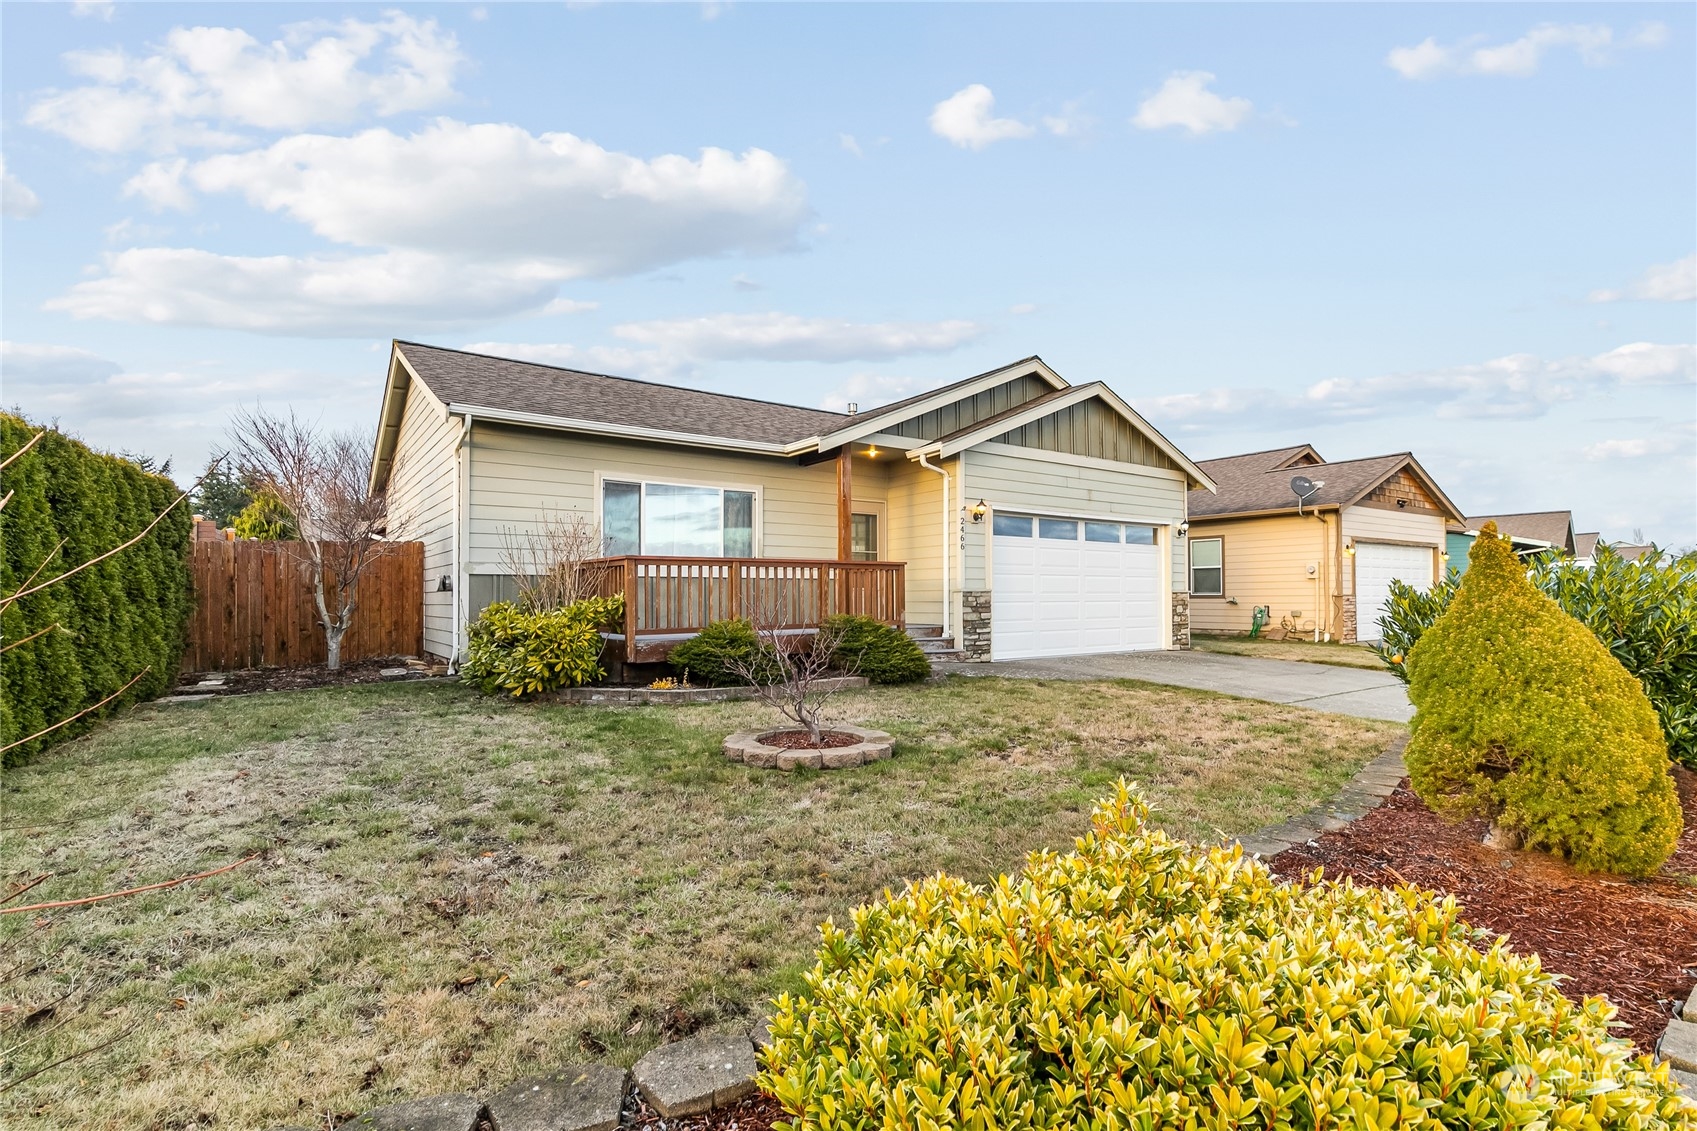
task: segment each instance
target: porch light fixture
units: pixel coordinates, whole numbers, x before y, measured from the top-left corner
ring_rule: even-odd
[[[868,458],[877,458],[879,453],[875,445],[869,445],[865,453]]]
[[[1189,524],[1187,519],[1179,523],[1177,527],[1177,532],[1180,537],[1184,537],[1188,534]]]
[[[1351,556],[1355,556],[1356,550],[1353,540],[1345,544],[1344,549],[1344,554]]]
[[[971,521],[976,524],[984,521],[988,511],[987,503],[981,498],[970,510]]]

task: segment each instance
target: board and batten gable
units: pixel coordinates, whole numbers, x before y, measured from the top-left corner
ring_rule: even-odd
[[[424,544],[423,622],[425,651],[437,657],[451,658],[455,650],[455,582],[447,592],[439,589],[439,579],[455,574],[455,537],[456,445],[462,425],[422,383],[414,380],[408,381],[387,490],[391,532],[396,536]]]
[[[956,432],[1054,391],[1053,385],[1035,373],[1027,373],[1001,384],[884,428],[886,432],[911,438],[929,440]]]
[[[1178,472],[1181,468],[1151,438],[1098,399],[1090,399],[1064,408],[996,437],[995,442],[1020,447],[1050,451]]]

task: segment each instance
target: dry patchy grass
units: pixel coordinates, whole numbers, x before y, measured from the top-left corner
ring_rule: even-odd
[[[1329,665],[1385,671],[1385,665],[1371,648],[1364,645],[1298,640],[1274,640],[1263,637],[1252,640],[1246,637],[1224,637],[1192,635],[1192,647],[1199,651],[1274,659],[1317,663]]]
[[[1089,803],[1122,775],[1143,783],[1167,829],[1197,839],[1251,831],[1322,801],[1397,731],[1389,725],[1200,693],[1130,684],[954,678],[923,687],[854,693],[835,700],[839,716],[896,733],[896,758],[856,770],[786,775],[725,763],[716,747],[725,732],[762,719],[755,704],[617,709],[529,706],[482,699],[457,686],[378,686],[234,698],[189,708],[144,708],[7,776],[4,786],[4,870],[10,882],[55,872],[29,899],[65,898],[193,873],[263,849],[261,860],[199,884],[74,909],[0,918],[0,1080],[9,1081],[121,1033],[125,1036],[0,1094],[0,1120],[42,1128],[258,1127],[283,1122],[317,1126],[397,1098],[454,1090],[484,1091],[538,1068],[592,1056],[628,1063],[653,1044],[702,1028],[735,1026],[762,997],[793,986],[812,959],[817,923],[908,879],[942,869],[981,879],[1016,866],[1030,849],[1066,846],[1085,826]]]

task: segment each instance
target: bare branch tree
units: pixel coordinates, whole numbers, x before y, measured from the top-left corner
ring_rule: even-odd
[[[821,745],[825,707],[843,685],[834,675],[853,675],[858,663],[850,662],[845,670],[837,668],[838,633],[821,625],[804,644],[798,638],[780,627],[785,622],[775,609],[763,607],[752,620],[758,646],[749,657],[727,659],[724,666],[755,689],[756,698],[807,732],[813,746]]]
[[[594,578],[583,568],[584,563],[601,556],[600,527],[588,516],[579,512],[544,512],[533,525],[522,529],[503,527],[500,559],[505,572],[513,577],[519,603],[537,611],[565,607],[597,592]]]
[[[258,408],[237,412],[230,429],[240,469],[278,496],[295,517],[302,541],[290,544],[309,566],[317,615],[326,637],[328,669],[339,670],[342,640],[357,614],[360,580],[374,561],[388,553],[400,531],[391,528],[386,493],[369,490],[373,445],[369,438],[347,432],[324,433],[291,411],[285,416]]]

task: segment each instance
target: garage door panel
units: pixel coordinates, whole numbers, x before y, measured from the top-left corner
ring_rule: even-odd
[[[1390,600],[1390,585],[1393,580],[1401,581],[1421,590],[1429,589],[1433,582],[1433,548],[1357,541],[1355,545],[1355,583],[1357,618],[1357,640],[1364,642],[1378,641],[1383,634],[1379,622]]]
[[[1157,546],[1099,539],[1118,524],[1094,523],[1091,528],[1097,539],[1086,539],[1084,520],[1063,520],[1043,526],[1034,521],[1028,526],[1034,536],[1040,530],[1075,533],[1073,539],[993,534],[993,585],[992,656],[1000,659],[1161,648],[1163,557]]]

